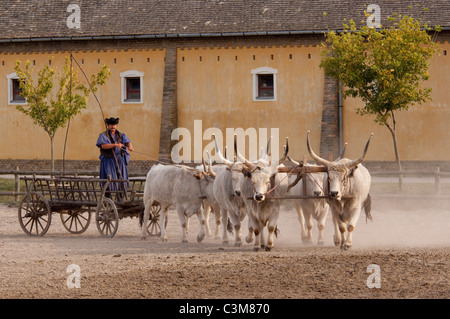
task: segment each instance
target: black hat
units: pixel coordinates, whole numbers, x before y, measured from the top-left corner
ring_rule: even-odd
[[[108,124],[118,124],[119,122],[119,118],[109,117],[111,118],[107,119],[109,118],[105,119],[105,123]]]

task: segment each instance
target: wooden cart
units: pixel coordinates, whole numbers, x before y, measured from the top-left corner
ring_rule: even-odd
[[[95,221],[99,232],[102,236],[112,238],[117,232],[120,219],[127,217],[139,217],[144,208],[143,199],[143,191],[145,184],[145,178],[131,178],[127,180],[121,180],[75,177],[45,178],[32,176],[20,178],[25,182],[27,193],[22,199],[19,205],[18,212],[19,224],[26,234],[34,236],[44,236],[50,227],[53,213],[58,213],[65,228],[71,233],[80,234],[86,231],[90,224],[92,212],[95,212]],[[147,225],[148,235],[159,235],[160,231],[158,222],[161,206],[157,203],[152,203],[151,216]]]

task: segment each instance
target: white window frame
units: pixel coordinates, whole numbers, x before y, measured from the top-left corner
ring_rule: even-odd
[[[139,104],[143,103],[143,80],[144,74],[145,73],[134,70],[130,70],[120,73],[121,81],[121,103],[124,104]],[[127,78],[135,78],[137,77],[141,78],[140,79],[140,99],[128,100],[127,102]]]
[[[15,80],[19,79],[19,78],[15,72],[14,73],[8,74],[7,77],[7,89],[8,93],[7,95],[8,101],[8,105],[26,105],[27,103],[26,99],[23,101],[17,101],[13,100],[13,80]]]
[[[253,101],[277,101],[277,75],[278,71],[279,70],[268,67],[262,67],[254,69],[251,71],[253,78]],[[273,93],[274,93],[272,98],[266,98],[258,97],[258,75],[273,75]]]

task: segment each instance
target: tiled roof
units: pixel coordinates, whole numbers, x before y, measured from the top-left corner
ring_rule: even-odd
[[[309,32],[333,29],[341,29],[344,18],[359,21],[365,19],[364,10],[369,3],[377,4],[381,10],[381,24],[385,23],[388,16],[394,13],[407,14],[422,19],[431,25],[450,26],[450,5],[448,0],[362,0],[270,0],[112,0],[6,0],[0,2],[0,39],[7,40],[27,39],[87,37],[130,36],[190,36],[222,34],[230,35],[262,33]],[[76,29],[67,27],[67,18],[73,13],[66,10],[70,4],[77,4],[81,8],[80,28]]]

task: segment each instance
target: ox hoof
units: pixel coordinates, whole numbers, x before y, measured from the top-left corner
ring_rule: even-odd
[[[334,245],[336,246],[340,246],[340,241],[334,240]]]
[[[273,246],[266,246],[265,249],[265,251],[272,251],[273,250]]]
[[[144,236],[143,237],[142,235],[141,240],[146,240],[148,238]]]
[[[251,243],[253,241],[253,237],[246,236],[245,240],[246,240],[247,243]]]
[[[241,242],[237,242],[233,245],[236,247],[241,247],[242,245],[242,243]]]
[[[347,250],[351,249],[352,246],[350,245],[344,245],[343,248],[345,250]]]
[[[259,252],[260,248],[259,250],[259,247],[254,247],[253,250],[255,252]]]
[[[222,245],[227,246],[228,246],[229,243],[227,239],[226,241],[224,241],[223,240]]]
[[[188,240],[184,239],[180,242],[183,244],[189,243],[188,242]]]
[[[204,240],[205,235],[198,235],[197,238],[197,242],[200,242],[198,243],[202,242],[203,238]]]
[[[317,245],[320,246],[322,246],[326,243],[323,241],[318,241]]]

